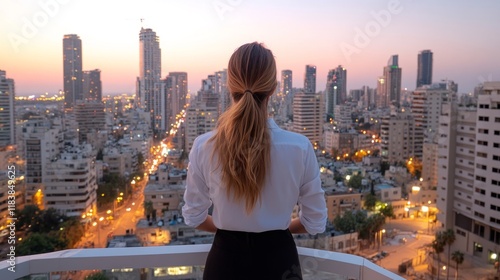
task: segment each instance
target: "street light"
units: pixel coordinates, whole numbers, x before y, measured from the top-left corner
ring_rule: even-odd
[[[493,253],[490,255],[490,259],[493,261],[495,270],[495,274],[499,274],[498,273],[500,270],[499,255],[497,253]]]

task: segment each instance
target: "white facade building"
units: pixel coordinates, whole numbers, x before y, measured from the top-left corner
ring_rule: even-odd
[[[79,147],[68,148],[60,154],[58,158],[50,161],[45,168],[43,181],[44,187],[43,196],[44,194],[44,208],[54,208],[64,215],[71,216],[79,216],[96,210],[96,191],[97,189],[95,159],[92,155],[92,149],[90,143]]]
[[[48,120],[40,118],[33,118],[26,122],[22,126],[22,155],[24,156],[26,164],[26,191],[25,198],[27,204],[36,204],[42,207],[42,201],[39,199],[35,201],[33,196],[39,191],[43,190],[42,179],[48,162],[56,158],[60,150],[63,146],[64,138],[60,119]]]
[[[187,108],[185,122],[184,121],[185,128],[185,150],[188,154],[192,147],[194,140],[200,135],[215,129],[219,115],[218,114],[218,107],[215,103],[214,106],[210,106],[205,102],[199,101],[195,101]]]
[[[300,93],[295,94],[293,101],[293,131],[301,134],[305,136],[315,145],[321,145],[323,140],[323,136],[324,110],[324,106],[322,106],[322,101],[321,94],[298,92]]]
[[[456,234],[456,240],[453,244],[452,250],[459,250],[470,256],[474,256],[486,262],[491,260],[493,254],[497,254],[500,243],[500,122],[500,82],[485,82],[483,92],[479,94],[477,108],[459,107],[455,104],[443,107],[440,129],[438,172],[438,195],[437,206],[440,211],[438,215],[439,224],[444,228],[453,229]]]
[[[408,161],[411,157],[415,156],[414,131],[415,133],[413,117],[407,112],[400,112],[395,115],[387,116],[382,118],[381,131],[381,155],[384,161],[387,161],[391,163],[404,162]]]

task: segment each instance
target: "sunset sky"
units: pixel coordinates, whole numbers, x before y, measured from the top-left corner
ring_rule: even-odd
[[[160,38],[162,53],[162,78],[174,71],[187,71],[190,93],[196,93],[200,88],[202,79],[226,67],[230,55],[239,45],[253,41],[263,42],[275,55],[279,71],[290,68],[293,72],[293,87],[303,87],[305,64],[317,65],[317,91],[325,90],[327,71],[339,65],[346,67],[348,90],[367,85],[375,88],[377,78],[391,55],[398,54],[403,76],[402,88],[415,89],[418,51],[429,49],[434,53],[433,82],[448,78],[458,83],[460,93],[470,92],[478,84],[487,80],[500,80],[500,1],[432,0],[387,0],[345,1],[323,0],[312,1],[294,0],[283,1],[255,0],[147,0],[143,1],[93,0],[80,1],[74,0],[0,0],[0,69],[7,71],[7,76],[14,79],[17,95],[39,94],[44,92],[55,93],[63,87],[62,40],[64,34],[78,34],[82,40],[83,56],[83,71],[100,68],[104,94],[135,93],[135,80],[139,73],[139,32],[141,27],[152,28]]]

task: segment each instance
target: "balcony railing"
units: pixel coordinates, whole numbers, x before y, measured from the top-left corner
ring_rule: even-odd
[[[57,279],[49,274],[56,272],[95,270],[140,269],[149,268],[203,266],[211,246],[209,243],[201,245],[162,246],[152,247],[103,248],[99,249],[74,249],[20,257],[16,257],[15,261],[5,260],[0,263],[0,279],[4,280],[17,279],[28,276],[37,275],[36,279]],[[375,280],[406,279],[398,275],[384,269],[361,257],[348,254],[298,247],[301,264],[305,279],[366,279]],[[328,274],[332,277],[323,278]],[[319,278],[318,274],[323,276]]]

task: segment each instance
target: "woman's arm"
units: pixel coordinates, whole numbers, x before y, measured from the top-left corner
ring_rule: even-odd
[[[299,218],[293,218],[289,226],[289,229],[292,234],[304,233],[308,233],[307,232],[305,228],[301,222]]]
[[[214,233],[218,230],[217,229],[213,222],[212,217],[213,216],[208,215],[204,222],[197,226],[196,229],[205,231]]]

